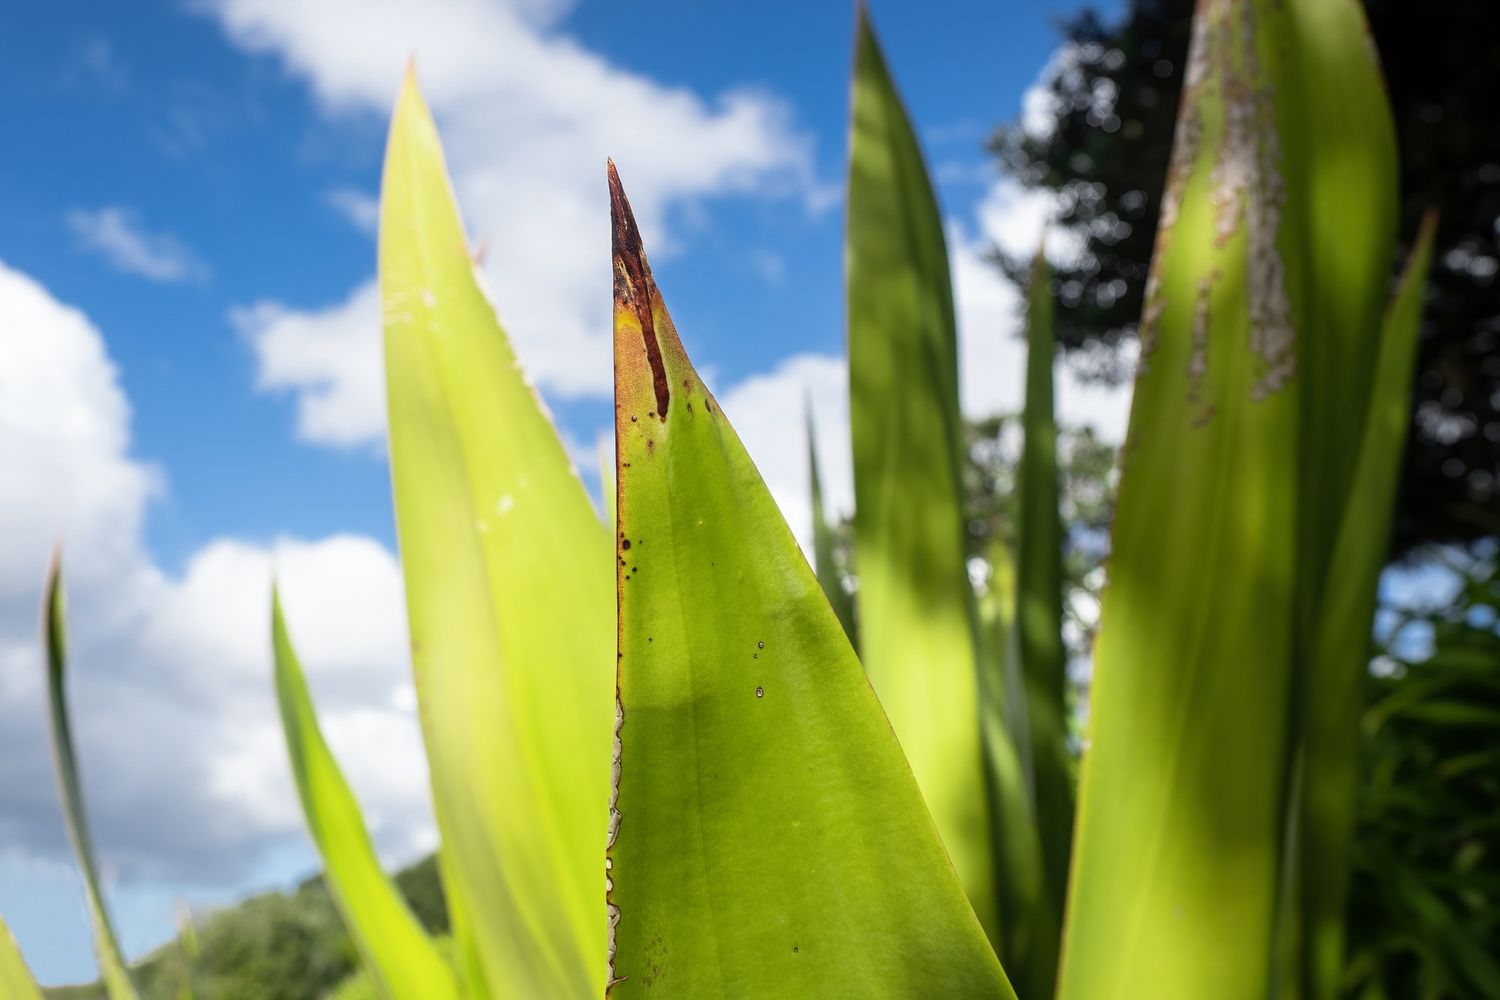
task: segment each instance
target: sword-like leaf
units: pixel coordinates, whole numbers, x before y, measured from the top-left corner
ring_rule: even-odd
[[[1022,676],[1015,610],[1017,602],[1014,559],[1003,539],[995,538],[989,554],[991,574],[980,607],[982,645],[980,688],[987,779],[993,813],[999,908],[1000,957],[1022,996],[1044,998],[1051,994],[1056,974],[1061,902],[1048,891],[1043,847],[1037,822],[1035,779],[1026,685]]]
[[[1306,890],[1287,851],[1303,818],[1297,800],[1310,679],[1328,564],[1361,447],[1388,256],[1393,167],[1389,116],[1357,0],[1205,0],[1197,9],[1171,169],[1141,325],[1143,345],[1096,649],[1089,746],[1084,763],[1060,988],[1063,998],[1122,996],[1258,998],[1298,982],[1297,901]]]
[[[1300,863],[1302,919],[1308,998],[1337,999],[1345,964],[1344,923],[1358,776],[1360,726],[1379,576],[1384,565],[1396,489],[1410,416],[1411,383],[1427,272],[1431,264],[1435,218],[1426,219],[1399,288],[1386,313],[1353,484],[1333,548],[1324,598],[1319,609],[1310,668],[1305,672]]]
[[[46,651],[49,709],[54,759],[63,810],[76,862],[82,874],[95,951],[101,978],[110,1000],[139,1000],[110,918],[102,890],[88,818],[85,810],[66,697],[67,649],[66,609],[59,552],[55,553],[46,583],[43,628]]]
[[[324,877],[365,966],[391,1000],[455,1000],[460,995],[450,969],[381,867],[355,798],[322,735],[298,657],[287,631],[278,594],[272,593],[272,633],[277,694],[292,769],[310,833],[324,861]]]
[[[380,262],[393,486],[410,624],[412,656],[441,841],[439,856],[459,957],[471,996],[574,998],[601,996],[605,986],[606,932],[601,896],[609,782],[613,627],[608,535],[541,404],[527,383],[491,305],[479,286],[446,172],[436,129],[412,79],[408,80],[394,113],[383,179]]]
[[[846,255],[851,424],[855,489],[855,559],[859,574],[859,626],[861,659],[888,714],[977,913],[995,940],[997,916],[989,809],[985,800],[977,686],[975,605],[966,562],[962,475],[962,419],[959,411],[956,332],[952,288],[941,220],[919,147],[866,14],[860,6],[854,67]]]
[[[950,862],[893,733],[819,584],[735,432],[691,365],[651,276],[631,212],[611,166],[614,233],[619,624],[616,778],[610,856],[614,997],[767,997],[956,998],[1013,996]]]
[[[1052,922],[1032,929],[1040,949],[1033,964],[1030,995],[1040,999],[1053,994],[1062,906],[1066,888],[1073,823],[1073,793],[1066,704],[1067,658],[1062,636],[1063,536],[1060,512],[1053,374],[1055,347],[1050,266],[1040,249],[1034,260],[1027,295],[1026,330],[1028,357],[1023,422],[1023,448],[1019,465],[1017,517],[1017,606],[1015,618],[1021,668],[1025,683],[1027,721],[1032,741],[1036,824],[1044,860],[1044,883],[1047,902],[1035,914]]]
[[[9,1000],[43,1000],[42,994],[24,961],[19,948],[8,927],[0,919],[0,995]]]

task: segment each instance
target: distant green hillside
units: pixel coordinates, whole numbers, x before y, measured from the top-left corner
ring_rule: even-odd
[[[321,1000],[356,968],[357,954],[320,876],[303,882],[294,892],[260,894],[205,918],[198,927],[199,953],[193,972],[197,1000]],[[394,879],[419,919],[433,933],[448,933],[448,917],[434,857],[429,857],[398,872]],[[180,1000],[186,967],[175,940],[156,950],[133,968],[133,976],[144,1000]],[[101,984],[47,988],[48,1000],[108,1000]]]

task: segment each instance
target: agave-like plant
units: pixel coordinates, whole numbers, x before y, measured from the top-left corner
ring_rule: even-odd
[[[615,440],[611,521],[599,520],[477,281],[432,120],[409,74],[392,121],[382,189],[380,264],[393,481],[416,678],[454,940],[430,940],[382,871],[354,799],[322,737],[278,601],[272,604],[277,687],[298,790],[333,893],[362,955],[366,978],[345,994],[414,997],[1014,997],[1003,963],[1029,998],[1337,996],[1356,777],[1359,693],[1399,456],[1431,224],[1389,304],[1395,173],[1391,123],[1357,0],[1204,0],[1199,8],[1172,169],[1142,325],[1143,345],[1097,649],[1075,833],[1063,647],[1049,275],[1039,254],[1028,299],[1028,372],[1017,552],[995,547],[986,592],[976,595],[966,568],[954,306],[940,217],[918,145],[863,8],[856,41],[847,256],[858,608],[844,604],[818,499],[813,573],[723,411],[692,365],[655,282],[618,174],[608,166],[614,278]],[[98,893],[66,725],[58,727],[59,765],[111,1000],[133,996]],[[30,982],[8,937],[0,933],[0,985]],[[62,718],[59,590],[48,597],[57,629],[53,718]]]
[[[456,939],[451,970],[381,872],[357,808],[322,738],[278,604],[273,612],[278,688],[299,791],[333,891],[376,986],[390,997],[668,995],[824,996],[855,988],[863,996],[1012,996],[958,879],[906,762],[842,627],[719,406],[693,370],[659,295],[617,174],[608,170],[614,224],[618,649],[612,678],[607,536],[532,390],[527,386],[474,273],[430,116],[409,76],[393,118],[382,194],[381,265],[394,491],[411,621],[413,658],[442,842],[439,854]]]

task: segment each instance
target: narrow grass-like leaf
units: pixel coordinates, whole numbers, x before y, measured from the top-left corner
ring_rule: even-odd
[[[851,424],[855,489],[855,557],[859,575],[860,658],[888,714],[978,915],[994,937],[997,916],[989,812],[985,799],[977,688],[976,613],[966,562],[962,477],[962,419],[959,411],[956,332],[951,281],[941,220],[919,147],[862,5],[854,65],[846,254]]]
[[[835,535],[826,518],[816,444],[812,409],[809,401],[806,413],[814,559],[814,569],[822,589],[851,642],[857,646],[853,595],[845,588],[835,555]]]
[[[382,868],[357,803],[320,730],[305,677],[287,631],[278,594],[272,593],[272,630],[277,696],[293,773],[311,836],[323,859],[326,882],[365,964],[390,1000],[455,1000],[460,995],[450,970]]]
[[[610,855],[613,989],[615,997],[1013,997],[969,904],[886,718],[834,613],[740,440],[693,369],[651,276],[630,210],[611,166],[614,242],[618,540],[619,655],[616,781]]]
[[[412,79],[408,79],[393,117],[383,180],[380,255],[393,485],[410,623],[412,655],[441,841],[439,857],[459,955],[471,996],[598,997],[605,988],[606,929],[600,896],[609,789],[613,628],[608,536],[550,421],[524,376],[476,276],[446,173],[437,131]]]
[[[1363,685],[1371,650],[1378,581],[1384,563],[1397,484],[1410,413],[1411,382],[1427,272],[1431,263],[1436,218],[1429,217],[1424,224],[1397,292],[1386,313],[1353,484],[1332,552],[1327,584],[1316,625],[1312,662],[1304,672],[1301,842],[1297,858],[1301,867],[1301,924],[1306,950],[1303,966],[1308,1000],[1336,1000],[1344,968],[1344,926],[1357,786]]]
[[[1074,803],[1066,708],[1066,654],[1062,637],[1063,531],[1061,526],[1053,374],[1055,347],[1050,266],[1040,249],[1034,260],[1027,293],[1026,329],[1028,356],[1023,422],[1023,447],[1019,467],[1017,518],[1017,627],[1035,772],[1035,816],[1045,864],[1045,888],[1050,904],[1040,912],[1055,922],[1033,930],[1038,939],[1050,937],[1052,944],[1032,980],[1031,995],[1041,999],[1052,994],[1055,977],[1056,948],[1069,867]]]
[[[18,945],[4,921],[0,918],[0,996],[8,1000],[43,1000],[42,994],[24,961]]]
[[[196,989],[197,965],[200,949],[196,926],[189,908],[184,904],[179,910],[178,919],[179,932],[177,940],[178,950],[182,961],[183,977],[182,986],[178,994],[180,1000],[196,1000],[197,993]]]
[[[1048,891],[1043,850],[1036,817],[1035,779],[1026,685],[1021,672],[1018,630],[1016,626],[1016,575],[1014,560],[1004,540],[996,538],[989,554],[991,573],[980,609],[982,646],[980,693],[986,768],[994,828],[999,908],[1000,958],[1023,997],[1050,997],[1056,976],[1061,902]]]
[[[67,641],[66,611],[61,568],[61,556],[59,551],[54,553],[46,584],[43,629],[46,650],[49,708],[54,758],[63,810],[76,861],[82,874],[100,975],[110,1000],[137,1000],[138,996],[109,916],[103,895],[82,791],[66,701]]]

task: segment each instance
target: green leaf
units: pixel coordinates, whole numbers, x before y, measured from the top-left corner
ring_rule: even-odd
[[[1312,636],[1326,586],[1332,585],[1329,562],[1353,485],[1367,417],[1394,252],[1398,190],[1395,128],[1363,4],[1356,0],[1292,0],[1284,5],[1290,65],[1282,85],[1297,98],[1277,103],[1287,155],[1287,209],[1289,225],[1301,228],[1303,280],[1298,290],[1305,334],[1295,357],[1302,390],[1303,426],[1310,430],[1298,440],[1304,488],[1300,500],[1299,582],[1303,629]]]
[[[966,563],[962,478],[962,420],[959,412],[956,333],[952,289],[941,219],[916,138],[861,6],[854,67],[846,261],[849,334],[850,398],[855,493],[855,559],[859,573],[859,631],[862,662],[888,714],[977,913],[995,941],[997,908],[989,813],[985,799],[977,685],[975,605]]]
[[[1040,998],[1052,995],[1063,898],[1066,890],[1072,834],[1074,799],[1066,704],[1067,658],[1062,636],[1063,538],[1060,511],[1053,373],[1055,346],[1050,268],[1040,248],[1033,262],[1027,297],[1026,332],[1028,349],[1023,446],[1018,473],[1017,552],[1017,623],[1021,666],[1027,690],[1026,704],[1035,772],[1035,815],[1044,861],[1048,906],[1042,911],[1053,923],[1033,929],[1042,951],[1029,995]]]
[[[178,920],[179,932],[177,940],[178,950],[182,966],[182,985],[178,994],[179,1000],[196,1000],[196,967],[200,952],[200,948],[197,930],[190,910],[185,904],[179,908]]]
[[[1313,961],[1301,943],[1308,907],[1330,912],[1348,854],[1328,838],[1354,775],[1340,759],[1357,711],[1358,658],[1368,649],[1370,593],[1384,542],[1374,523],[1389,500],[1359,468],[1374,391],[1393,399],[1394,358],[1375,358],[1394,225],[1395,139],[1374,53],[1358,0],[1224,0],[1198,7],[1172,167],[1142,323],[1143,350],[1096,656],[1091,749],[1085,763],[1063,972],[1064,997],[1149,991],[1156,995],[1260,997],[1273,987],[1318,998],[1335,996],[1341,960],[1322,942]]]
[[[460,996],[451,972],[381,866],[354,797],[322,735],[299,660],[290,642],[278,594],[272,589],[272,633],[278,701],[293,772],[310,833],[324,861],[326,882],[367,968],[391,1000],[454,999]]]
[[[1313,1000],[1333,1000],[1338,997],[1344,966],[1344,920],[1358,780],[1362,694],[1370,654],[1379,575],[1384,566],[1396,489],[1410,416],[1411,382],[1427,272],[1430,268],[1436,219],[1427,217],[1395,297],[1387,308],[1352,491],[1337,533],[1315,633],[1312,660],[1304,673],[1301,843],[1298,857],[1301,873],[1301,921],[1305,944],[1306,996]]]
[[[139,1000],[110,919],[100,883],[90,829],[85,809],[66,700],[67,639],[65,598],[62,584],[61,555],[59,550],[54,555],[45,587],[44,634],[46,649],[49,709],[54,757],[64,815],[76,862],[82,874],[100,975],[110,1000]]]
[[[984,645],[981,660],[980,689],[987,778],[993,815],[1000,910],[1000,956],[1009,974],[1019,983],[1022,996],[1044,998],[1052,994],[1056,971],[1060,930],[1060,897],[1054,897],[1047,887],[1043,847],[1036,818],[1036,783],[1025,681],[1021,669],[1018,630],[1016,626],[1017,585],[1014,561],[1004,540],[996,538],[987,557],[992,571],[979,608]]]
[[[1280,0],[1229,0],[1197,7],[1168,185],[1141,325],[1142,355],[1124,454],[1107,585],[1102,600],[1059,988],[1060,997],[1263,998],[1269,994],[1283,837],[1297,554],[1298,335],[1306,335],[1293,306],[1303,276],[1302,229],[1287,217],[1286,161],[1299,153],[1278,129],[1278,114],[1302,98],[1285,74],[1287,38]]]
[[[823,591],[852,644],[857,644],[853,595],[845,588],[835,555],[835,535],[826,518],[822,493],[820,472],[815,439],[813,415],[809,399],[806,413],[815,573]]]
[[[606,929],[600,898],[602,852],[608,815],[613,627],[608,535],[543,408],[517,366],[516,358],[475,276],[432,119],[410,78],[393,116],[383,182],[380,257],[393,485],[406,588],[414,668],[441,841],[440,862],[461,967],[471,996],[598,997],[605,987]]]
[[[26,965],[16,942],[5,922],[0,918],[0,995],[9,1000],[43,1000],[43,995]]]
[[[902,753],[835,615],[739,439],[693,369],[651,276],[633,219],[611,164],[614,248],[620,646],[615,792],[610,855],[613,997],[1012,997],[1012,992],[967,901]]]

